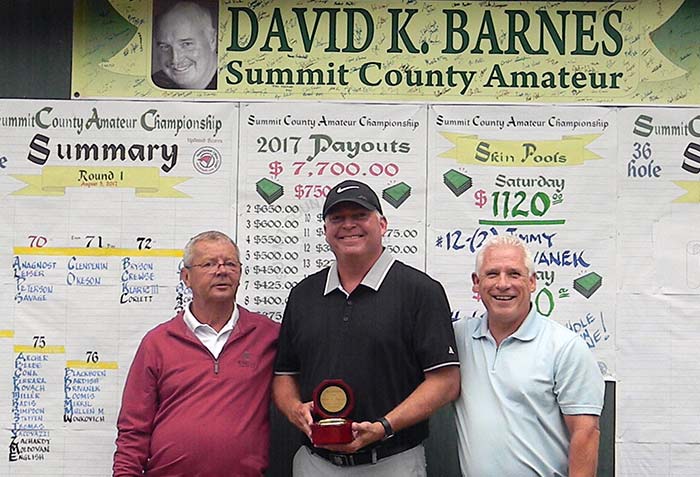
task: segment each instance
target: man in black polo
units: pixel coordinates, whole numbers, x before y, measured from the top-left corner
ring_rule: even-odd
[[[304,433],[304,444],[295,455],[293,469],[294,477],[319,476],[374,475],[403,477],[426,475],[423,441],[428,435],[428,417],[443,405],[455,399],[459,393],[459,365],[446,295],[441,285],[423,273],[396,260],[382,245],[382,238],[388,227],[376,194],[364,183],[348,180],[334,186],[328,194],[323,209],[325,237],[337,260],[331,266],[306,278],[291,291],[284,314],[273,383],[273,400],[289,421]],[[354,393],[354,408],[347,417],[352,420],[352,443],[315,448],[311,440],[311,424],[315,413],[312,395],[321,382],[328,379],[342,380]]]

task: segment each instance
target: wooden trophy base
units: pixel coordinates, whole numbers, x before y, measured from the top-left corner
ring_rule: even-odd
[[[345,444],[353,441],[352,429],[351,425],[353,421],[339,418],[333,418],[331,419],[325,419],[311,424],[312,440],[314,446]]]

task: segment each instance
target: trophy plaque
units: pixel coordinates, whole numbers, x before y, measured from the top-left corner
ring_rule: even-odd
[[[320,383],[315,389],[313,394],[314,412],[320,416],[320,420],[311,424],[312,440],[314,446],[343,444],[353,441],[351,422],[347,417],[354,407],[354,396],[352,390],[347,383],[339,379],[327,379]]]

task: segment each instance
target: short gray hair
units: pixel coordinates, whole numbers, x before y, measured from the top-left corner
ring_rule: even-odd
[[[156,28],[160,28],[163,19],[172,14],[182,15],[190,19],[192,23],[201,27],[206,33],[214,39],[216,39],[216,27],[211,10],[203,6],[200,2],[194,1],[178,1],[172,5],[156,19]]]
[[[478,274],[483,262],[483,256],[486,250],[492,247],[501,246],[515,246],[523,251],[525,265],[527,267],[529,276],[535,275],[535,266],[532,253],[524,241],[515,235],[508,234],[490,237],[480,249],[476,256],[475,271]]]
[[[201,232],[190,239],[184,247],[183,262],[184,266],[188,267],[192,265],[191,262],[194,246],[201,241],[220,241],[229,242],[235,249],[238,261],[240,262],[240,252],[237,245],[229,236],[222,232],[211,230],[209,231]]]

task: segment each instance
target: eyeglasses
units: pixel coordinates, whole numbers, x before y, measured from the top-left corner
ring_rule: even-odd
[[[195,267],[200,268],[203,272],[212,274],[217,272],[220,266],[223,266],[227,272],[234,272],[239,270],[241,265],[240,263],[232,261],[228,261],[222,262],[212,260],[199,264],[194,264],[184,267],[190,269]]]

